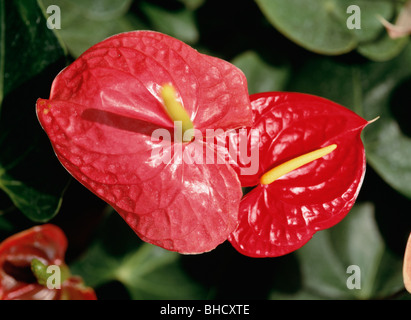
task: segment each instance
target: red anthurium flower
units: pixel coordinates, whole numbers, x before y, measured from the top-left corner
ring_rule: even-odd
[[[343,219],[355,202],[365,173],[365,154],[360,135],[362,130],[368,122],[344,107],[323,98],[299,93],[288,93],[268,92],[250,96],[255,122],[248,132],[248,153],[253,148],[258,148],[259,154],[258,164],[252,174],[242,174],[242,169],[253,164],[244,164],[241,160],[232,165],[236,170],[244,187],[255,186],[241,201],[238,228],[230,235],[229,240],[239,252],[252,257],[271,257],[283,255],[293,251],[304,245],[316,231],[331,227]],[[239,133],[230,138],[238,146]],[[260,139],[252,138],[256,130]]]
[[[85,287],[81,278],[77,276],[71,276],[65,263],[64,258],[67,246],[67,240],[62,230],[56,226],[51,224],[45,224],[18,233],[6,239],[0,243],[0,300],[95,300],[96,296],[92,288]],[[53,277],[48,284],[49,277]],[[53,268],[48,270],[49,266]]]
[[[37,115],[42,126],[48,135],[59,160],[71,174],[90,190],[110,204],[143,240],[173,251],[184,253],[199,253],[211,250],[224,241],[237,225],[239,203],[242,195],[240,182],[234,170],[226,163],[207,139],[196,138],[198,134],[205,135],[207,131],[220,129],[224,131],[250,125],[252,117],[245,76],[239,69],[225,61],[199,53],[180,41],[160,33],[148,31],[138,31],[116,35],[92,47],[58,75],[53,83],[49,100],[37,100]]]

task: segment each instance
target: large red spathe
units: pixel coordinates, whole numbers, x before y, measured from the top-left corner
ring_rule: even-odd
[[[243,187],[255,186],[241,201],[239,215],[239,227],[230,235],[229,240],[238,251],[251,257],[272,257],[286,254],[303,246],[315,232],[333,226],[346,216],[356,199],[364,177],[366,164],[364,148],[360,137],[361,131],[369,123],[345,107],[323,98],[301,93],[270,92],[252,95],[250,99],[252,104],[254,123],[250,129],[258,130],[259,140],[252,139],[252,130],[248,132],[248,153],[253,146],[259,149],[259,166],[254,175],[242,175],[240,169],[251,165],[237,161],[233,166],[238,173]],[[289,160],[310,152],[334,144],[338,145],[335,150],[323,157],[294,170],[268,185],[260,184],[260,178],[265,172]],[[238,132],[230,137],[235,143],[239,138]]]
[[[179,100],[189,115],[196,129],[205,134],[206,129],[234,129],[251,124],[251,110],[245,77],[239,69],[225,61],[199,53],[180,41],[160,33],[148,31],[138,31],[116,35],[92,47],[55,78],[49,100],[39,99],[37,103],[37,115],[42,126],[48,135],[59,160],[70,173],[85,186],[111,205],[143,240],[170,250],[186,253],[199,253],[211,250],[224,241],[237,225],[239,203],[242,195],[239,180],[233,169],[221,161],[212,164],[187,164],[172,155],[170,163],[164,163],[160,157],[153,156],[153,150],[161,149],[172,154],[177,142],[152,140],[151,135],[155,129],[167,128],[172,132],[173,122],[164,111],[160,94],[161,87],[165,84],[171,84],[176,90]],[[205,142],[195,141],[180,145],[184,154],[191,154],[200,143],[200,148],[211,150],[215,157],[220,157],[214,149]]]

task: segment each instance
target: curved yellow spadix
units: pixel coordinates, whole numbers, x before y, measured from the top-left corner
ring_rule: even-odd
[[[190,134],[188,138],[187,135],[184,135],[186,131],[191,129],[192,134],[194,131],[194,126],[187,112],[179,101],[177,101],[177,97],[175,88],[171,84],[166,84],[161,87],[160,93],[164,103],[163,105],[165,110],[170,118],[173,122],[177,121],[181,122],[183,137],[183,141],[191,141],[194,136]]]
[[[285,162],[282,164],[277,166],[263,174],[260,179],[260,183],[266,185],[270,184],[282,176],[302,166],[320,158],[321,158],[335,150],[337,147],[336,143],[328,146],[305,154]]]

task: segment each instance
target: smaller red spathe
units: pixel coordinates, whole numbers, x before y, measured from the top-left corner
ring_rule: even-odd
[[[255,147],[259,148],[259,166],[254,175],[241,175],[241,168],[246,166],[240,161],[233,165],[239,176],[243,187],[256,187],[245,195],[240,204],[239,225],[228,239],[239,252],[252,257],[273,257],[286,254],[303,246],[315,232],[333,226],[346,216],[356,200],[364,177],[366,164],[364,148],[360,137],[361,132],[368,122],[346,108],[326,99],[306,94],[279,92],[269,92],[252,95],[250,99],[252,104],[254,123],[250,129],[259,130],[259,141],[252,140],[251,130],[248,136],[250,148]],[[282,176],[270,184],[261,184],[260,179],[267,171],[287,161],[327,146],[331,146],[329,153],[318,159],[310,162]],[[239,137],[234,135],[230,140],[237,141]]]

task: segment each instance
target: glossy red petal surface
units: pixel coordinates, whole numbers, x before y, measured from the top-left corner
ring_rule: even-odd
[[[48,135],[59,160],[71,174],[93,192],[113,206],[143,240],[173,251],[184,253],[198,253],[211,250],[224,241],[236,226],[241,192],[240,184],[234,170],[227,164],[209,164],[201,160],[191,164],[176,160],[199,149],[209,150],[213,157],[218,157],[215,149],[199,140],[187,144],[175,143],[166,138],[160,141],[152,140],[153,130],[167,128],[172,131],[173,124],[163,109],[159,90],[164,83],[171,83],[176,89],[182,104],[190,115],[196,129],[203,132],[207,129],[231,129],[251,124],[251,110],[245,78],[241,71],[227,62],[201,54],[178,40],[159,33],[140,31],[121,34],[110,38],[91,48],[57,76],[53,84],[49,100],[38,99],[37,112],[40,123]],[[155,153],[159,150],[170,157],[166,161]]]
[[[106,155],[88,150],[83,157],[79,148],[77,156],[80,162],[69,161],[64,157],[68,151],[72,157],[76,148],[57,145],[56,152],[62,164],[84,185],[106,201],[120,214],[141,239],[167,249],[184,253],[198,253],[211,250],[224,241],[237,225],[238,208],[242,195],[239,181],[234,171],[226,164],[207,164],[197,163],[189,164],[181,159],[195,152],[196,147],[209,149],[210,153],[215,152],[199,140],[183,146],[180,153],[174,146],[163,143],[145,145],[147,137],[141,133],[139,141],[133,146],[141,146],[139,151],[122,155]],[[157,157],[152,157],[152,149],[163,149],[164,154],[172,159],[169,163],[164,163]],[[85,163],[83,159],[93,161]]]
[[[83,54],[72,64],[60,73],[53,83],[50,100],[70,101],[90,109],[104,110],[142,120],[165,127],[172,127],[173,123],[167,116],[161,104],[160,87],[166,83],[171,83],[176,89],[182,104],[193,122],[196,129],[202,130],[212,128],[231,129],[251,124],[251,112],[246,79],[243,73],[233,65],[223,60],[202,54],[175,38],[154,31],[135,31],[113,36],[93,46]]]
[[[67,239],[62,230],[57,226],[50,224],[45,224],[43,225],[39,225],[18,233],[8,238],[0,243],[0,265],[8,255],[21,252],[25,254],[42,252],[41,258],[45,259],[48,263],[53,264],[59,261],[63,261],[67,246]]]
[[[254,128],[260,131],[259,148],[259,169],[255,175],[240,176],[243,186],[258,185],[244,197],[240,205],[239,226],[229,239],[233,246],[246,255],[258,257],[283,255],[297,249],[306,243],[315,232],[336,225],[348,212],[356,200],[365,172],[365,153],[360,136],[362,129],[369,123],[346,108],[323,98],[297,93],[265,93],[251,96],[254,115]],[[268,185],[260,185],[259,180],[261,175],[270,169],[290,159],[332,144],[337,144],[337,149],[324,157],[307,164],[287,174]],[[234,168],[239,172],[242,165],[240,161]]]

